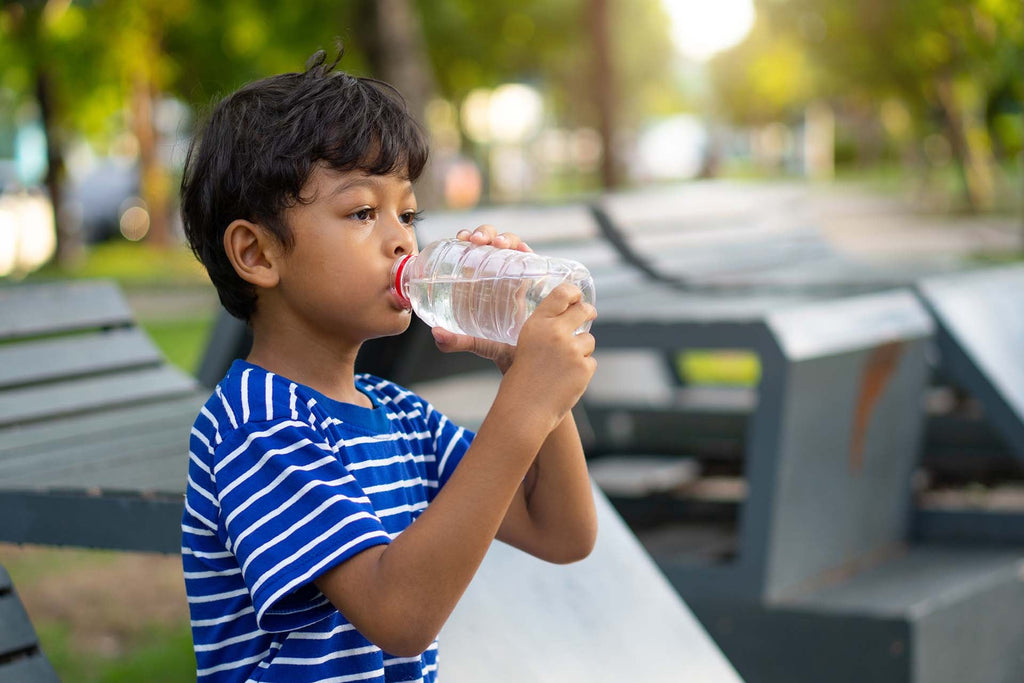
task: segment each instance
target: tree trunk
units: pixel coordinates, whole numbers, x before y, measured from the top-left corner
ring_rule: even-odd
[[[155,124],[153,105],[156,99],[155,89],[144,76],[137,76],[133,84],[132,101],[132,128],[139,145],[140,196],[146,204],[149,217],[149,229],[146,235],[149,242],[161,247],[167,247],[172,243],[170,225],[169,180],[159,158],[159,148],[160,136]]]
[[[57,108],[49,75],[44,64],[36,62],[36,84],[35,93],[46,140],[47,169],[44,181],[51,202],[56,230],[57,247],[55,256],[58,264],[62,266],[70,266],[81,259],[83,246],[80,231],[68,218],[64,209],[63,195],[66,177],[66,173],[61,136],[59,130]]]
[[[59,105],[56,99],[47,63],[46,52],[40,32],[42,7],[31,4],[22,5],[3,3],[10,25],[12,38],[22,43],[29,57],[34,74],[34,93],[40,112],[40,117],[46,141],[47,169],[44,181],[51,203],[57,243],[55,257],[56,262],[63,266],[71,265],[82,257],[82,243],[80,231],[68,218],[63,208],[63,197],[66,175],[60,126]]]
[[[610,41],[608,0],[587,0],[586,8],[588,24],[592,38],[593,54],[591,77],[598,122],[598,130],[602,146],[602,153],[600,169],[601,184],[604,189],[613,189],[618,187],[620,183],[615,135],[615,103],[616,87]]]
[[[936,84],[936,91],[952,153],[960,171],[964,189],[964,197],[968,210],[972,213],[991,208],[994,198],[994,186],[990,156],[990,151],[982,148],[970,133],[970,123],[962,105],[957,96],[954,85],[949,77],[941,77]]]
[[[425,128],[425,115],[427,107],[436,90],[435,81],[418,14],[411,0],[364,0],[360,12],[372,27],[362,44],[374,75],[395,87],[402,95],[413,118]],[[425,208],[437,208],[443,203],[439,171],[433,163],[428,163],[416,186],[418,204]]]

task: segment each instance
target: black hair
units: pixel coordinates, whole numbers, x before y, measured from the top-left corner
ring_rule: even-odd
[[[181,184],[181,210],[186,238],[194,254],[203,263],[227,312],[247,321],[256,309],[256,289],[237,275],[224,250],[223,239],[227,226],[236,219],[250,220],[269,230],[287,250],[293,246],[293,236],[284,218],[284,210],[312,199],[301,194],[312,172],[320,163],[336,171],[360,170],[373,175],[399,174],[415,182],[427,162],[428,147],[423,133],[408,111],[403,98],[393,87],[376,79],[355,77],[336,69],[343,52],[339,47],[338,56],[328,64],[326,52],[321,49],[310,58],[303,73],[286,73],[251,82],[218,103],[190,144]]]

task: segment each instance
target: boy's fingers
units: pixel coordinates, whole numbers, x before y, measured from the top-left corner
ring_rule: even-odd
[[[462,335],[458,335],[442,328],[438,327],[431,328],[432,335],[438,348],[444,352],[454,352],[468,350],[471,346],[472,338]]]
[[[540,313],[545,316],[553,318],[560,318],[564,324],[574,330],[582,326],[587,321],[594,320],[597,316],[596,308],[583,300],[581,290],[577,287],[567,283],[563,283],[554,289],[541,303],[536,310],[535,314]]]
[[[439,327],[433,327],[431,331],[438,349],[444,353],[467,352],[492,360],[500,361],[504,357],[509,355],[510,346],[501,343],[454,333]]]
[[[556,317],[565,313],[571,306],[582,301],[582,291],[577,287],[567,283],[562,283],[550,292],[541,302],[537,307],[535,315],[539,313],[548,317]]]
[[[474,243],[483,245],[492,243],[497,233],[497,229],[489,225],[481,225],[474,230],[468,240]]]
[[[498,233],[495,227],[488,225],[482,225],[472,231],[464,229],[457,232],[456,238],[461,240],[483,245],[490,244],[499,248],[530,252],[534,251],[516,234],[510,232]]]

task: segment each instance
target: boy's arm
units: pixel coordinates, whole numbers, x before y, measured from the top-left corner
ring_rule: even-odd
[[[549,435],[557,431],[554,442],[560,444],[564,427],[560,426],[581,395],[594,371],[592,335],[575,335],[573,331],[594,315],[594,308],[582,302],[578,288],[561,286],[542,302],[522,332],[515,362],[507,371],[493,405],[458,467],[441,491],[419,518],[388,545],[371,547],[321,575],[315,584],[361,633],[384,650],[398,656],[416,656],[433,641],[473,577],[497,533],[522,482]]]
[[[544,560],[560,563],[576,561],[588,555],[596,539],[597,525],[592,491],[582,446],[574,419],[570,412],[545,440],[534,462],[514,497],[498,534],[498,539]],[[504,375],[514,360],[516,348],[452,333],[436,327],[433,332],[440,350],[447,352],[469,352],[494,360]],[[504,248],[531,251],[516,234],[508,233],[498,234],[494,226],[484,225],[471,232],[462,230],[457,237],[479,244],[493,244]]]
[[[597,523],[592,491],[582,446],[574,419],[570,412],[546,439],[524,481],[515,495],[497,535],[498,539],[546,561],[558,563],[568,563],[583,559],[590,553],[596,540]]]

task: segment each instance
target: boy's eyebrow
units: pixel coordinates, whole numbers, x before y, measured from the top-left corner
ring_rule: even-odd
[[[372,189],[377,189],[381,185],[380,181],[376,176],[370,175],[363,175],[341,182],[328,192],[327,199],[330,199],[343,193],[348,190],[359,187],[368,187]],[[411,181],[406,181],[405,189],[407,194],[413,194]]]

